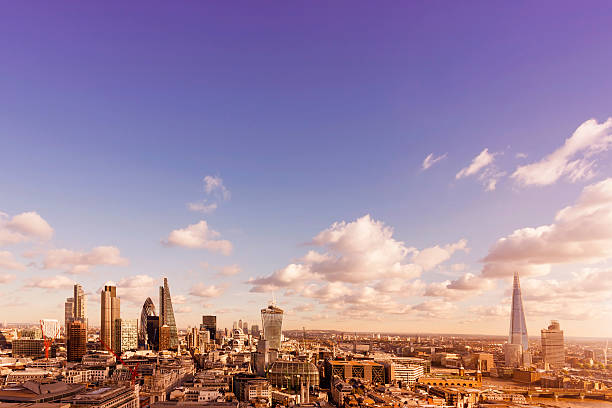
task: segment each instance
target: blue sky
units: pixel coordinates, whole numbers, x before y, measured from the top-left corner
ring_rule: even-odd
[[[482,277],[483,261],[497,240],[517,229],[551,224],[558,210],[575,203],[585,188],[612,177],[605,125],[597,141],[604,147],[571,151],[573,156],[593,163],[589,173],[573,179],[566,174],[545,185],[527,185],[512,175],[520,165],[536,163],[562,146],[580,125],[594,117],[601,125],[611,116],[609,7],[603,2],[591,2],[589,8],[573,3],[389,3],[388,8],[360,2],[339,2],[329,5],[301,3],[235,4],[106,3],[102,5],[62,2],[33,8],[25,4],[7,5],[0,22],[0,95],[0,210],[8,219],[24,212],[36,212],[54,231],[51,239],[32,237],[0,247],[26,268],[0,270],[7,277],[0,287],[5,299],[1,318],[34,321],[44,317],[61,317],[63,300],[71,292],[66,279],[80,282],[92,294],[88,311],[94,324],[98,319],[97,290],[108,280],[129,282],[129,277],[140,275],[157,304],[155,287],[163,276],[168,276],[173,294],[184,296],[177,319],[182,326],[197,324],[200,314],[217,313],[223,325],[242,318],[253,322],[272,294],[251,292],[257,287],[248,280],[271,276],[311,250],[325,251],[326,246],[304,245],[335,222],[352,222],[366,215],[393,228],[393,239],[420,250],[467,240],[468,252],[461,251],[415,278],[426,285],[457,279],[467,272]],[[451,296],[423,296],[424,287],[410,296],[390,292],[390,302],[412,306],[435,302],[397,315],[381,310],[378,317],[357,318],[352,300],[338,295],[336,301],[300,294],[295,285],[326,285],[333,281],[326,275],[277,287],[274,293],[287,311],[286,327],[411,331],[419,329],[434,331],[506,333],[507,323],[503,316],[492,323],[483,310],[495,310],[509,281],[497,278],[479,295],[470,290]],[[87,273],[71,274],[64,268],[43,268],[47,251],[60,248],[86,253],[99,246],[115,246],[130,265],[93,265]],[[202,221],[234,245],[231,254],[162,245],[170,233]],[[557,316],[550,298],[551,312],[527,317],[532,334],[556,317],[572,335],[612,335],[596,324],[598,316]],[[592,258],[557,262],[550,273],[531,278],[570,282],[571,273],[585,268],[607,270],[607,253]],[[472,176],[456,179],[456,174],[486,148],[494,160]],[[205,191],[204,176],[218,177],[232,194],[229,200]],[[488,170],[502,173],[494,191],[487,191],[479,177]],[[207,201],[219,205],[211,214],[189,211],[188,203]],[[218,297],[204,297],[190,294],[196,284],[221,289]],[[353,295],[380,282],[346,282]],[[422,162],[429,153],[447,157],[423,171]],[[137,314],[140,291],[132,302],[124,300],[123,313]],[[218,268],[237,264],[242,272],[232,276],[219,276]],[[35,287],[57,276],[65,277],[46,288]],[[610,306],[605,300],[596,300],[602,310]],[[452,264],[467,264],[463,270],[452,270]]]

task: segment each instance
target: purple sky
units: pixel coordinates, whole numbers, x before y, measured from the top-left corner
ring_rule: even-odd
[[[606,285],[585,286],[592,280],[605,279],[612,255],[596,246],[612,244],[611,236],[581,248],[572,225],[585,225],[587,220],[554,220],[557,212],[568,205],[585,213],[579,197],[591,188],[605,193],[612,167],[609,154],[611,117],[612,9],[608,1],[572,2],[264,2],[113,2],[61,2],[6,2],[0,17],[0,213],[0,273],[1,319],[61,318],[72,281],[80,282],[90,294],[90,320],[98,322],[98,290],[108,279],[119,283],[124,315],[134,317],[147,295],[156,300],[156,286],[165,275],[179,303],[177,319],[182,326],[197,324],[200,314],[217,313],[224,326],[240,318],[253,322],[273,292],[287,312],[286,327],[374,330],[507,333],[507,269],[525,269],[528,328],[534,335],[551,319],[559,319],[569,335],[612,335],[593,310],[612,311]],[[555,224],[553,232],[533,242],[525,228]],[[516,230],[525,232],[511,249],[495,243]],[[563,289],[584,282],[582,296],[568,301]],[[565,149],[557,150],[590,118],[599,125],[587,123]],[[598,213],[597,221],[612,228],[612,221]],[[432,153],[431,166],[423,170],[423,160]],[[315,260],[305,256],[311,249],[321,256]],[[372,308],[373,299],[385,299],[382,306]],[[12,218],[33,211],[37,217]],[[537,293],[536,288],[549,288],[549,295]],[[534,245],[547,254],[531,254]]]

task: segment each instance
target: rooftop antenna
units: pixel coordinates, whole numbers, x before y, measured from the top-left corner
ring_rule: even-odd
[[[276,301],[275,294],[273,291],[272,295],[272,299],[270,303],[271,306],[276,307]]]

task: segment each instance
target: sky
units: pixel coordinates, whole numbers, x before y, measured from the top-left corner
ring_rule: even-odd
[[[107,281],[117,284],[123,318],[137,318],[147,295],[158,305],[158,287],[167,276],[179,328],[198,325],[203,314],[216,314],[222,328],[239,319],[258,324],[259,310],[273,300],[285,310],[284,327],[372,332],[508,334],[512,274],[520,273],[529,334],[534,335],[556,318],[568,336],[612,336],[612,228],[612,100],[611,10],[608,2],[385,2],[339,1],[331,3],[296,2],[57,2],[49,3],[5,2],[0,18],[0,322],[35,322],[42,318],[63,319],[63,304],[76,281],[87,291],[89,324],[99,325],[100,290]]]

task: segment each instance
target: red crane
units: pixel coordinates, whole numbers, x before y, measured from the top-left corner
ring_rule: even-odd
[[[56,331],[57,332],[52,333],[52,337],[50,339],[45,333],[45,328],[43,325],[43,320],[40,320],[40,323],[42,335],[44,341],[45,351],[45,357],[48,361],[49,355],[49,348],[56,337],[58,337],[60,331],[59,326]]]
[[[118,355],[108,346],[100,339],[101,345],[105,348],[115,356],[118,361],[119,361],[130,370],[131,374],[131,384],[133,385],[135,382],[136,378],[139,374],[137,370],[138,370],[139,363],[138,362],[134,368],[132,368],[129,366],[123,361],[119,355]]]

